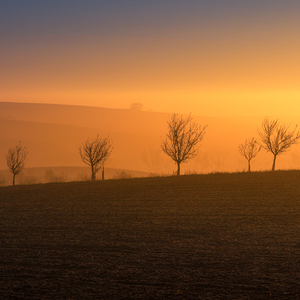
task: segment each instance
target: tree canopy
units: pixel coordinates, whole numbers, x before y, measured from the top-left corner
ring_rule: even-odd
[[[84,141],[80,147],[78,147],[81,158],[83,162],[91,167],[91,180],[95,180],[96,178],[96,173],[103,167],[104,163],[110,155],[113,150],[113,146],[109,138],[108,137],[103,139],[98,136],[97,134],[97,138],[93,139],[88,138],[86,141]]]
[[[276,157],[281,154],[283,154],[290,150],[291,146],[298,143],[298,141],[300,138],[300,132],[296,130],[297,126],[292,130],[290,130],[290,125],[280,124],[278,119],[274,120],[270,120],[266,117],[262,122],[261,129],[257,131],[261,140],[261,145],[267,152],[271,152],[273,154],[273,158],[272,171],[274,171],[275,167]]]
[[[164,153],[171,157],[173,161],[177,164],[177,175],[180,175],[180,164],[184,163],[193,158],[198,154],[198,145],[202,140],[204,136],[207,125],[202,126],[193,121],[193,120],[190,114],[187,118],[181,115],[176,114],[172,114],[170,118],[167,122],[168,126],[168,132],[166,136],[162,141],[161,146]]]

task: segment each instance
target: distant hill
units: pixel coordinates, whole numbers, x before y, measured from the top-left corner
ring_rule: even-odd
[[[114,109],[66,105],[10,103],[0,102],[0,169],[6,169],[5,154],[9,147],[16,145],[20,141],[27,146],[30,154],[27,167],[85,166],[79,156],[77,147],[89,137],[94,137],[98,134],[102,137],[110,136],[114,145],[114,150],[107,164],[108,168],[135,170],[154,173],[166,173],[170,174],[174,171],[175,167],[171,159],[162,152],[160,147],[161,139],[167,131],[167,121],[169,114],[156,112],[138,111],[127,109]],[[189,172],[240,171],[246,169],[246,161],[238,154],[238,145],[246,139],[257,135],[257,127],[259,127],[263,117],[233,118],[216,118],[201,116],[193,117],[201,124],[208,124],[205,136],[201,144],[199,155],[188,163],[182,166],[182,172]],[[300,168],[300,157],[299,146],[295,146],[287,155],[279,157],[277,161],[277,168]],[[252,165],[253,170],[263,170],[271,168],[272,155],[261,152],[258,157],[253,160]],[[293,124],[297,123],[298,118],[282,118],[282,121]]]
[[[94,137],[98,134],[103,137],[109,136],[112,140],[114,145],[114,150],[108,162],[108,166],[115,168],[144,170],[147,171],[147,167],[142,161],[142,154],[153,145],[160,145],[160,133],[158,132],[159,128],[165,126],[166,115],[147,112],[139,112],[128,110],[121,110],[59,105],[31,104],[5,103],[0,103],[0,136],[1,140],[0,153],[5,153],[8,148],[20,141],[29,148],[30,158],[27,165],[31,167],[50,166],[78,166],[83,165],[79,156],[77,147],[85,140],[89,137]],[[6,168],[4,156],[0,155],[0,169]]]

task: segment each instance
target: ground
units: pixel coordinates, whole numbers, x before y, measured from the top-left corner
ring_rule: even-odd
[[[177,177],[128,179],[91,182],[56,183],[9,187],[0,187],[0,294],[3,299],[296,299],[300,293],[300,236],[300,206],[299,171],[278,171],[270,172],[199,175],[189,175]]]

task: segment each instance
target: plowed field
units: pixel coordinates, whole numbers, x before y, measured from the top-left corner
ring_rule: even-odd
[[[278,171],[270,172],[199,175],[175,177],[134,179],[32,185],[0,188],[0,298],[7,299],[300,299],[300,171]]]

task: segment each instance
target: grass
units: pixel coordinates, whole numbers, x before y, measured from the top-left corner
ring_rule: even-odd
[[[300,291],[299,255],[300,243],[299,233],[300,229],[300,171],[278,171],[268,172],[198,175],[189,175],[178,177],[166,177],[32,185],[0,188],[0,294],[5,299],[297,299]]]

